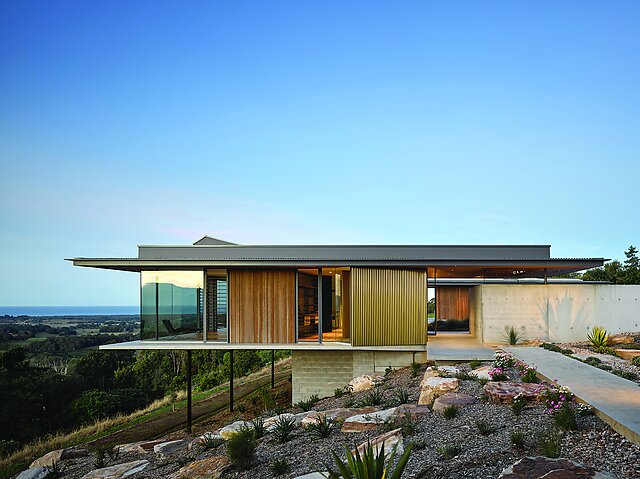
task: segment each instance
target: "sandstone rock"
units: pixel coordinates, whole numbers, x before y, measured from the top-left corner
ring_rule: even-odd
[[[454,405],[460,408],[464,407],[466,405],[474,403],[476,401],[475,398],[469,395],[461,393],[447,393],[435,399],[433,406],[433,411],[436,412],[442,413],[447,406]]]
[[[145,454],[153,451],[154,445],[162,443],[167,441],[162,439],[161,440],[147,441],[142,441],[124,444],[122,444],[115,446],[121,454]]]
[[[15,479],[45,479],[50,474],[49,470],[45,467],[39,466],[35,466],[37,467],[30,468],[26,470],[21,472]]]
[[[634,342],[634,336],[630,335],[611,335],[613,336],[609,336],[607,343],[608,346],[614,346],[618,345],[627,344]]]
[[[304,418],[301,422],[302,427],[306,427],[319,421],[322,416],[326,417],[327,419],[338,420],[344,420],[355,415],[365,414],[374,412],[378,409],[369,405],[369,407],[357,408],[337,408],[319,412],[313,411]]]
[[[167,441],[160,439],[159,440],[145,441],[139,443],[138,452],[142,454],[153,452],[154,448],[157,444],[160,444]]]
[[[512,403],[515,396],[521,395],[530,400],[536,400],[543,388],[540,384],[530,383],[519,383],[501,382],[497,382],[489,382],[484,387],[484,392],[489,399],[496,403]]]
[[[430,404],[436,397],[449,392],[456,392],[459,387],[459,380],[455,378],[427,377],[429,378],[424,379],[421,385],[420,398],[419,396],[418,404],[424,405],[425,404]]]
[[[29,468],[33,468],[38,466],[49,467],[56,463],[68,459],[86,456],[89,452],[85,449],[77,448],[66,448],[52,451],[46,454],[32,462]]]
[[[565,458],[553,459],[539,456],[537,457],[524,457],[502,471],[498,479],[540,479],[544,478],[563,479],[613,479],[611,476],[605,475],[596,471],[592,468],[584,466]]]
[[[191,463],[184,466],[170,476],[170,479],[219,479],[229,466],[229,461],[226,456],[212,456]]]
[[[220,442],[220,443],[224,441],[224,439],[221,435],[210,432],[207,432],[202,435],[192,440],[188,445],[188,450],[191,450],[197,447],[204,446],[205,443]]]
[[[525,339],[520,342],[519,345],[526,346],[533,346],[538,347],[545,342],[543,340],[537,339],[533,338],[535,339]]]
[[[406,414],[410,414],[412,419],[414,420],[423,415],[432,413],[429,407],[425,405],[408,404],[404,404],[397,407],[394,413],[393,418],[395,419],[404,417]]]
[[[94,470],[84,475],[81,479],[118,479],[128,477],[145,469],[149,463],[148,459],[125,463]]]
[[[173,441],[168,441],[160,443],[155,445],[153,449],[154,453],[158,455],[166,455],[174,453],[183,449],[189,444],[186,440],[175,440]]]
[[[402,431],[398,428],[376,437],[359,445],[356,450],[362,455],[369,446],[369,443],[372,446],[374,454],[378,454],[384,444],[384,449],[385,457],[388,457],[393,451],[394,447],[396,447],[396,454],[401,454],[404,452]],[[353,452],[355,455],[355,449]]]
[[[615,349],[616,352],[620,358],[630,361],[635,357],[640,355],[640,350],[636,349],[626,349],[618,348],[620,349]]]
[[[380,376],[363,375],[352,379],[349,383],[349,389],[354,393],[369,390],[373,388],[384,380],[384,377]]]
[[[268,432],[272,432],[274,430],[276,422],[283,418],[293,419],[296,426],[299,426],[305,418],[316,411],[309,411],[296,414],[289,413],[285,413],[271,417],[265,420],[264,423],[265,430]]]
[[[252,427],[250,422],[239,420],[241,421],[236,421],[222,428],[218,433],[220,435],[226,440],[227,440],[232,436],[238,432],[244,427]]]
[[[345,433],[358,432],[374,429],[388,420],[392,419],[397,409],[396,407],[366,414],[355,415],[346,419],[342,427],[341,431]]]
[[[491,378],[487,372],[493,368],[492,366],[482,366],[480,367],[475,369],[470,372],[470,374],[475,376],[480,379],[491,380]]]

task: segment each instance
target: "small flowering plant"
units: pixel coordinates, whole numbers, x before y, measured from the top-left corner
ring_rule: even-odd
[[[562,386],[553,386],[542,391],[541,397],[545,403],[547,413],[553,413],[557,412],[564,406],[572,406],[576,402],[575,397],[568,387]]]
[[[507,374],[506,373],[503,368],[499,367],[494,367],[487,372],[492,381],[505,381],[509,379]]]
[[[494,363],[495,368],[510,368],[516,366],[516,359],[511,355],[507,353],[497,353],[495,358]]]
[[[540,381],[537,375],[537,371],[535,366],[526,366],[525,364],[526,368],[520,370],[521,376],[521,381],[525,383],[539,383]]]

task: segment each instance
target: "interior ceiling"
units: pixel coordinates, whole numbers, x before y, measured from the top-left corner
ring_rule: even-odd
[[[508,267],[456,267],[428,268],[428,274],[429,278],[528,278],[544,278],[545,274],[545,269],[548,277],[560,274],[582,270],[574,267],[560,268],[556,266],[547,269],[543,266],[510,266]]]

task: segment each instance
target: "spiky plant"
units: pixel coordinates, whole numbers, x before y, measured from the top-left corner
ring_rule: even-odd
[[[279,442],[284,443],[288,441],[292,433],[295,428],[295,419],[292,417],[282,416],[276,420],[274,424],[273,431],[274,436],[277,438]]]
[[[310,424],[307,428],[308,431],[315,435],[319,438],[325,438],[329,436],[334,428],[335,428],[336,422],[333,418],[328,418],[324,415],[320,415],[317,421]]]
[[[332,454],[338,471],[334,471],[330,466],[325,465],[330,479],[400,479],[408,460],[412,450],[412,445],[410,444],[398,461],[395,467],[393,467],[394,460],[396,453],[396,446],[393,450],[385,468],[385,461],[384,444],[379,448],[377,455],[374,451],[373,447],[369,442],[362,456],[356,448],[355,455],[345,446],[347,462],[343,462],[333,451]]]
[[[522,338],[521,335],[518,331],[514,326],[509,326],[505,328],[503,335],[506,343],[510,345],[515,345],[519,343]]]
[[[593,347],[597,349],[606,347],[609,339],[608,333],[604,327],[594,326],[592,329],[591,333],[588,334],[588,339],[591,343]]]

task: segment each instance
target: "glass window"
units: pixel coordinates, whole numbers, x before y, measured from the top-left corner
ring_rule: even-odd
[[[203,281],[203,271],[141,271],[141,339],[202,339]]]
[[[228,339],[228,296],[227,275],[226,270],[208,270],[206,275],[207,281],[206,301],[207,305],[206,309],[207,341],[217,341],[226,342]]]
[[[350,272],[349,268],[322,268],[322,309],[321,307],[322,336],[323,341],[350,341],[350,304],[349,302]]]
[[[319,310],[318,295],[318,269],[300,269],[298,272],[297,284],[298,283],[297,299],[298,341],[318,341],[318,314]]]

